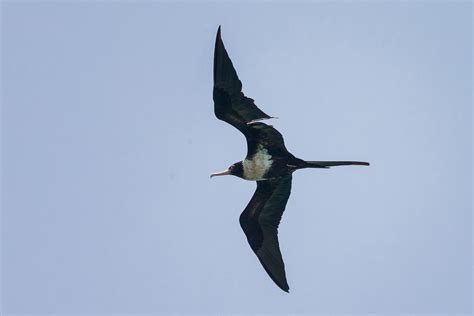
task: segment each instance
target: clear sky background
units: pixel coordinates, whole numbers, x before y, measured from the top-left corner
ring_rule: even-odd
[[[2,1],[2,302],[5,315],[22,313],[103,315],[108,314],[361,314],[470,314],[472,298],[472,4],[466,1],[269,3],[193,3],[80,1],[76,2]],[[315,160],[369,160],[372,166],[300,171],[294,175],[293,190],[280,227],[280,241],[290,287],[290,295],[275,287],[252,252],[237,220],[255,189],[255,184],[233,177],[209,179],[209,173],[222,170],[247,154],[243,135],[213,115],[212,66],[215,35],[220,23],[223,39],[244,86],[244,90],[266,113],[280,118],[272,123],[283,133],[288,149],[300,158]]]

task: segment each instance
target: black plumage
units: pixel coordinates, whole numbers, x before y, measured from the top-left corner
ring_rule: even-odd
[[[240,216],[240,224],[246,236],[251,248],[272,280],[283,290],[288,292],[289,288],[286,277],[285,268],[278,241],[278,227],[291,192],[292,173],[298,169],[311,168],[326,168],[342,165],[370,165],[366,162],[348,161],[305,161],[294,156],[286,149],[282,135],[275,128],[260,121],[271,117],[256,106],[254,100],[244,95],[241,83],[221,39],[221,30],[219,26],[216,37],[214,57],[214,86],[213,90],[214,112],[217,118],[230,124],[243,133],[247,141],[247,157],[242,161],[236,162],[223,172],[211,174],[211,176],[232,175],[257,182],[257,188],[249,203]]]

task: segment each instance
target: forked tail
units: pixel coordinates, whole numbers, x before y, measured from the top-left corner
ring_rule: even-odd
[[[334,166],[351,165],[355,165],[368,166],[371,164],[367,162],[351,161],[305,161],[306,165],[305,164],[305,168],[329,168]]]

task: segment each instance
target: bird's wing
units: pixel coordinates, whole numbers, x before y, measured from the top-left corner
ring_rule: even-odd
[[[251,153],[255,148],[259,143],[265,147],[269,146],[286,151],[282,135],[273,127],[257,121],[271,117],[258,108],[255,104],[253,99],[246,97],[242,91],[242,85],[225,48],[221,38],[221,31],[219,26],[216,38],[214,57],[214,85],[213,90],[214,108],[214,112],[217,118],[230,124],[239,130],[246,136],[248,144],[248,152]]]
[[[292,175],[289,175],[281,178],[257,182],[257,188],[252,198],[247,206],[240,216],[240,223],[251,247],[266,271],[273,281],[283,290],[289,292],[289,287],[286,278],[284,264],[279,245],[278,238],[278,227],[289,197],[291,192]]]
[[[213,96],[215,104],[215,113],[216,117],[234,126],[240,130],[242,125],[255,120],[271,118],[255,105],[254,100],[245,96],[242,92],[242,84],[239,79],[222,41],[220,27],[218,28],[216,39],[214,57],[214,85]]]
[[[247,142],[248,152],[247,157],[256,152],[259,145],[267,149],[271,155],[283,156],[281,155],[291,155],[288,151],[285,146],[283,137],[280,132],[270,125],[260,122],[257,122],[250,124],[248,132],[246,136]]]

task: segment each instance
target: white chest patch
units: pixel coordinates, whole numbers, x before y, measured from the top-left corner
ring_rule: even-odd
[[[243,175],[244,179],[251,180],[263,180],[263,177],[270,168],[273,163],[271,159],[272,157],[268,152],[263,146],[259,145],[255,154],[249,159],[245,159],[243,162]]]

